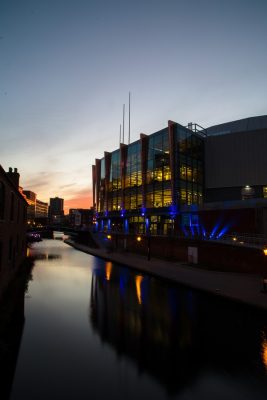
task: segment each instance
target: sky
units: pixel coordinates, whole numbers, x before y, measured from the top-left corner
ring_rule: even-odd
[[[0,0],[0,163],[5,170],[12,166],[18,168],[21,186],[36,193],[39,200],[46,201],[55,196],[64,198],[66,212],[69,207],[88,208],[92,206],[92,166],[97,158],[102,158],[105,151],[112,151],[118,148],[123,105],[125,103],[125,138],[128,139],[128,93],[131,92],[131,141],[137,140],[141,133],[150,134],[167,126],[168,119],[184,125],[194,122],[206,127],[243,118],[267,114],[267,0],[133,0]]]

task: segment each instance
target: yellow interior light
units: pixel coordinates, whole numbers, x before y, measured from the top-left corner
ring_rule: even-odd
[[[111,240],[112,236],[111,235],[107,235],[107,239],[110,240]]]
[[[266,257],[267,255],[267,247],[263,249],[263,252]]]
[[[136,240],[139,242],[142,240],[141,236],[137,236]]]

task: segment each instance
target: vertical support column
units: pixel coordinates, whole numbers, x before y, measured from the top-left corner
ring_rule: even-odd
[[[108,199],[109,201],[109,181],[110,177],[111,161],[111,153],[107,152],[104,152],[105,162],[105,194],[104,205],[105,211],[110,211],[109,204]]]
[[[101,163],[100,159],[96,159],[95,162],[95,171],[96,189],[96,211],[99,212],[100,194],[100,185],[101,167]]]
[[[92,182],[93,198],[93,210],[95,214],[96,211],[96,166],[94,165],[92,165]]]
[[[168,125],[169,147],[170,158],[171,180],[171,189],[172,201],[172,205],[174,209],[177,209],[178,201],[178,190],[177,179],[178,175],[177,171],[176,152],[175,128],[175,123],[172,121],[168,121]]]
[[[120,147],[120,166],[121,186],[121,209],[124,210],[125,208],[125,184],[126,170],[127,162],[128,146],[124,144],[121,144]]]
[[[146,135],[141,133],[140,135],[141,149],[141,163],[142,183],[142,211],[146,209],[146,181],[147,169],[148,151],[149,137]]]

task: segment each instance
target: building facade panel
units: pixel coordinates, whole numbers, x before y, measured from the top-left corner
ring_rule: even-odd
[[[237,132],[212,136],[208,136],[206,140],[205,164],[206,176],[206,188],[212,188],[237,187],[243,187],[247,185],[258,185],[267,186],[267,159],[266,155],[267,149],[267,129],[259,131],[255,131]]]

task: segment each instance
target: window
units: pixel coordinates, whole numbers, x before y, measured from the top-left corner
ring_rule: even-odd
[[[2,242],[0,242],[0,270],[1,272],[2,264],[2,249],[3,245],[2,247]]]
[[[8,257],[9,261],[12,261],[12,255],[13,245],[13,241],[12,237],[10,237],[9,242],[9,250]]]
[[[4,219],[5,211],[5,187],[3,183],[4,182],[0,182],[0,220],[2,220]]]
[[[267,198],[267,186],[264,186],[263,189],[263,198]]]
[[[10,220],[13,221],[14,219],[14,194],[15,193],[11,192],[11,196],[10,209]]]
[[[20,217],[20,201],[18,198],[17,205],[17,223],[19,223]]]

